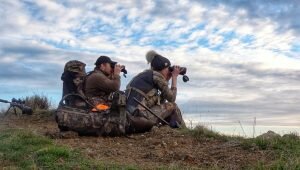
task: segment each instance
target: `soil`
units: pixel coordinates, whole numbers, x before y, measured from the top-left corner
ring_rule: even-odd
[[[244,150],[238,141],[225,141],[209,138],[205,138],[198,140],[191,136],[177,129],[172,129],[166,126],[159,128],[155,127],[149,132],[141,134],[135,134],[124,137],[104,137],[80,136],[72,132],[60,133],[53,115],[37,114],[32,115],[22,115],[18,117],[10,115],[0,119],[0,129],[7,128],[17,128],[26,129],[38,134],[44,135],[54,139],[55,143],[67,146],[74,149],[79,149],[83,154],[92,159],[106,163],[137,166],[142,169],[152,169],[156,167],[191,168],[200,169],[209,167],[213,167],[225,169],[241,169],[245,167],[251,167],[257,165],[258,161],[263,162],[269,162],[268,158],[270,157],[269,153],[255,148]]]

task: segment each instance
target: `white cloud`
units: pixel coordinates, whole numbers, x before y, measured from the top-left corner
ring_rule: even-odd
[[[238,8],[233,10],[225,3],[215,6],[208,5],[204,2],[199,2],[183,0],[175,1],[170,0],[158,2],[154,1],[86,1],[82,0],[61,2],[49,0],[45,1],[26,1],[37,5],[38,11],[33,11],[21,1],[6,1],[0,8],[1,23],[0,30],[0,41],[1,63],[11,64],[17,60],[27,64],[30,63],[39,68],[44,67],[36,65],[48,61],[44,64],[53,64],[61,69],[66,61],[73,59],[78,59],[87,63],[89,69],[93,69],[93,64],[99,55],[108,55],[125,64],[131,76],[148,67],[145,60],[145,54],[148,50],[153,49],[169,58],[173,63],[188,67],[188,71],[191,81],[185,85],[179,79],[179,102],[195,99],[234,102],[255,102],[267,96],[271,93],[279,93],[292,89],[299,94],[298,81],[300,66],[299,58],[290,58],[292,44],[299,41],[298,31],[288,26],[286,31],[282,31],[280,22],[271,17],[253,17],[247,8]],[[29,86],[35,84],[40,87],[45,84],[27,80]],[[59,81],[59,72],[52,76],[52,82]],[[203,45],[197,41],[207,39],[209,44]],[[244,40],[244,36],[250,36],[252,40]],[[218,45],[222,47],[218,50],[212,49]],[[163,45],[155,45],[159,40]],[[293,52],[293,56],[297,56],[299,52]],[[10,79],[11,82],[18,81],[15,79]],[[233,35],[227,35],[231,31]]]
[[[18,59],[17,57],[9,56],[4,56],[6,57],[1,57],[1,62],[4,63],[13,63],[19,60]]]

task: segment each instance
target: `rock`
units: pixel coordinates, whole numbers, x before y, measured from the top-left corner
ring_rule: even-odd
[[[270,139],[278,138],[282,137],[278,134],[274,132],[269,130],[268,132],[261,135],[256,138]]]

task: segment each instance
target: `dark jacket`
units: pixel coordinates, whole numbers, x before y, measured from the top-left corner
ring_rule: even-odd
[[[109,76],[102,72],[101,70],[95,69],[91,74],[86,77],[85,84],[85,95],[90,98],[95,97],[100,97],[106,100],[107,100],[110,93],[114,92],[120,89],[120,77],[119,75],[115,76]]]
[[[132,99],[135,98],[150,108],[158,104],[158,105],[166,100],[169,102],[175,102],[176,99],[177,89],[172,89],[168,87],[168,81],[164,78],[162,74],[156,71],[150,70],[145,70],[145,71],[139,74],[133,78],[126,88],[127,100],[127,110],[132,113],[135,109],[138,109],[138,104]]]

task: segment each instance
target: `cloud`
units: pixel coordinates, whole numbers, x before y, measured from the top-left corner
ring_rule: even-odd
[[[296,95],[300,93],[298,86],[300,65],[299,58],[299,22],[296,18],[299,14],[299,3],[295,1],[285,1],[281,0],[275,3],[267,1],[195,1],[191,0],[143,1],[89,1],[79,0],[49,1],[16,0],[3,2],[0,8],[1,25],[0,30],[0,87],[6,90],[0,91],[0,96],[12,97],[19,94],[26,95],[30,91],[38,89],[54,96],[55,100],[59,100],[61,93],[61,82],[60,78],[65,62],[74,59],[80,60],[86,63],[88,72],[94,68],[93,64],[99,55],[110,55],[113,60],[125,65],[128,71],[128,78],[122,78],[122,90],[130,79],[139,72],[150,67],[146,63],[145,54],[148,50],[153,49],[170,59],[172,63],[187,67],[190,82],[184,84],[179,76],[178,89],[178,101],[183,107],[186,112],[194,112],[201,106],[200,111],[210,110],[219,113],[264,113],[268,115],[290,112],[295,115],[299,109],[296,103],[298,99]],[[278,104],[282,98],[285,102]],[[271,106],[277,104],[272,110]]]
[[[274,123],[278,125],[289,126],[298,126],[299,121],[295,121],[291,124],[290,120],[298,117],[299,108],[296,103],[290,101],[294,101],[299,100],[299,89],[297,90],[285,90],[273,93],[269,93],[263,97],[252,100],[235,102],[229,102],[225,100],[215,98],[214,100],[207,100],[199,98],[194,98],[187,102],[179,105],[183,108],[185,113],[189,113],[207,115],[218,117],[222,116],[222,121],[238,122],[239,120],[249,124],[253,123],[253,117],[257,117],[261,124],[270,125],[274,125]],[[273,122],[273,121],[282,116],[283,115],[288,119],[283,119],[279,122]]]
[[[219,1],[221,0],[215,1],[207,1],[202,0],[198,1],[201,5],[205,4],[211,8],[221,6],[223,5],[233,16],[240,11],[244,11],[247,16],[248,20],[265,18],[273,21],[277,23],[277,29],[278,33],[285,32],[290,29],[297,33],[299,35],[299,31],[300,21],[294,16],[299,16],[300,12],[300,3],[295,0],[290,1],[280,0],[275,3],[268,1],[255,0],[249,1],[239,0],[237,1],[233,0]]]

